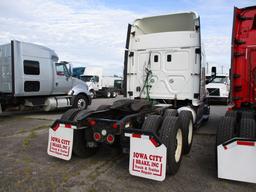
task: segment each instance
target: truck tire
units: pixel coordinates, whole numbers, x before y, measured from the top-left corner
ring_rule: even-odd
[[[193,120],[192,113],[189,111],[182,111],[179,113],[180,123],[181,121],[181,126],[183,133],[183,154],[188,154],[190,152],[192,144],[193,138]]]
[[[155,133],[156,134],[158,134],[158,130],[159,130],[162,123],[162,117],[159,115],[149,115],[144,122],[141,129],[147,131],[151,131]]]
[[[217,130],[216,137],[216,142],[217,146],[224,143],[225,142],[229,140],[234,137],[235,129],[236,119],[233,117],[223,117],[221,120]]]
[[[203,118],[204,116],[203,121],[206,122],[209,120],[210,112],[210,108],[208,104],[205,104],[203,111]]]
[[[105,94],[106,99],[107,98],[111,98],[111,92],[110,91],[106,91]]]
[[[242,112],[241,117],[243,119],[254,119],[255,117],[254,112],[247,111],[243,111],[245,112]]]
[[[225,115],[225,117],[232,117],[236,119],[237,119],[237,112],[235,111],[227,111]]]
[[[256,124],[254,119],[246,118],[242,118],[240,124],[240,137],[250,139],[255,139],[256,137]]]
[[[89,157],[93,155],[97,152],[98,148],[99,147],[95,147],[91,148],[87,146],[86,137],[86,130],[88,135],[89,132],[87,132],[91,130],[87,129],[76,129],[75,131],[74,129],[73,142],[73,151],[72,151],[76,156],[80,157],[85,158]],[[78,118],[87,113],[88,113],[87,111],[83,110],[76,114],[76,115],[73,120],[76,121],[77,119]],[[91,136],[92,136],[92,131],[91,134],[90,132]]]
[[[160,131],[160,138],[162,142],[167,148],[167,163],[166,168],[167,166],[167,172],[169,175],[173,175],[177,173],[178,169],[179,169],[182,158],[183,133],[182,132],[180,121],[178,117],[171,116],[167,116],[163,121]]]
[[[96,98],[96,92],[94,90],[90,90],[91,98]]]
[[[110,108],[111,105],[101,105],[96,109],[99,110],[104,110]]]
[[[166,118],[164,117],[171,116],[177,116],[177,110],[175,109],[166,109],[163,116],[164,120]]]
[[[81,110],[87,109],[88,104],[87,97],[84,95],[80,94],[76,96],[74,100],[73,107],[73,108],[77,108]]]
[[[117,94],[114,90],[111,94],[112,99],[113,98],[116,98],[117,96]]]

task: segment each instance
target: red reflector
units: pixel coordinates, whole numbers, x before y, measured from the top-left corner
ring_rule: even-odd
[[[132,137],[137,138],[141,138],[141,134],[132,134]]]
[[[158,146],[158,142],[152,137],[151,139],[150,137],[150,140],[156,148]]]
[[[99,133],[94,133],[94,137],[95,141],[99,141],[101,138],[101,134]]]
[[[109,143],[113,143],[114,141],[114,136],[110,134],[107,136],[107,142]]]
[[[254,142],[244,141],[237,141],[237,145],[241,145],[250,146],[255,146]]]
[[[72,128],[72,125],[70,124],[65,124],[65,128]]]
[[[112,126],[113,129],[117,129],[118,128],[118,124],[115,122]]]
[[[95,126],[96,125],[96,121],[91,119],[88,121],[90,126]]]
[[[55,131],[59,128],[60,124],[58,122],[52,129]]]

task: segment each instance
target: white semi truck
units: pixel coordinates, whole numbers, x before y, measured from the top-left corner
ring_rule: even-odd
[[[206,86],[207,92],[207,97],[210,103],[211,102],[221,102],[225,104],[228,104],[229,100],[229,96],[230,84],[229,75],[227,74],[216,74],[216,77],[209,82]],[[209,75],[207,76],[209,80],[211,79],[211,76]]]
[[[137,20],[128,26],[124,66],[124,86],[126,99],[118,100],[111,105],[100,106],[96,111],[77,111],[71,110],[65,113],[61,119],[55,121],[49,130],[48,154],[52,156],[67,160],[71,158],[72,153],[81,157],[88,157],[94,154],[103,142],[110,145],[117,144],[121,146],[124,152],[130,152],[130,162],[129,171],[133,175],[161,181],[165,179],[166,172],[171,175],[175,174],[178,170],[182,160],[182,156],[190,152],[193,140],[193,131],[203,120],[207,120],[209,115],[209,107],[207,103],[205,87],[206,82],[205,73],[205,57],[201,43],[199,16],[194,12],[179,13],[142,18]],[[59,144],[63,140],[65,144]]]
[[[72,77],[70,65],[66,62],[58,62],[58,56],[53,50],[39,45],[12,40],[11,43],[0,46],[0,112],[13,108],[35,107],[39,107],[46,111],[48,111],[60,108],[73,107],[82,109],[86,109],[91,103],[91,98],[88,90],[88,86],[82,81]]]
[[[123,80],[122,79],[121,77],[109,76],[103,76],[103,69],[99,67],[86,67],[83,73],[83,74],[80,75],[80,79],[84,81],[88,86],[88,88],[91,94],[92,98],[101,97],[111,98],[115,98],[120,90],[118,82]]]

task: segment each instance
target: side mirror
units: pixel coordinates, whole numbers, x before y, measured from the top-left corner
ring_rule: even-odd
[[[95,83],[95,76],[94,76],[89,80],[94,83]]]
[[[211,70],[211,77],[208,79],[206,79],[206,84],[208,84],[212,82],[216,77],[216,71],[217,73],[216,67],[212,67]]]
[[[69,68],[68,68],[70,76],[73,76],[73,67],[71,63],[69,63]]]
[[[216,67],[212,67],[211,70],[211,76],[215,78],[216,76],[216,70],[217,72]]]

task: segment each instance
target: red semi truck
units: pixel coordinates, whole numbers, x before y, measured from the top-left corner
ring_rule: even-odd
[[[216,141],[217,145],[217,154],[218,176],[219,178],[235,180],[256,183],[256,125],[255,121],[256,111],[256,6],[253,6],[239,9],[239,8],[234,7],[234,13],[232,43],[231,68],[230,76],[231,80],[231,90],[230,94],[231,104],[232,104],[221,121],[217,131]]]

